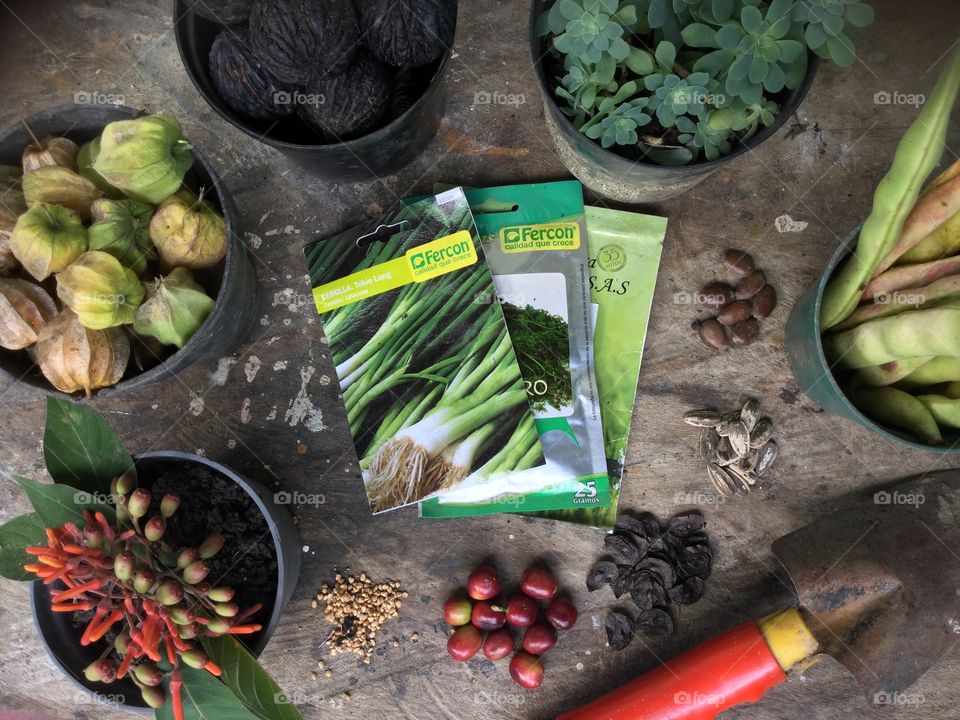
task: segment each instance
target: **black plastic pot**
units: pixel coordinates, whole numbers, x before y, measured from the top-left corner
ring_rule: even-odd
[[[256,321],[255,313],[245,311],[258,304],[259,288],[252,260],[242,240],[238,212],[230,196],[205,157],[194,148],[194,164],[184,183],[195,191],[205,187],[208,199],[216,202],[224,216],[228,238],[227,254],[218,278],[219,286],[215,307],[203,324],[183,347],[160,364],[138,374],[132,358],[125,378],[115,386],[95,391],[99,397],[134,391],[169,379],[199,360],[213,356],[220,357],[233,351],[251,331]],[[36,136],[64,136],[80,144],[99,136],[104,126],[111,122],[134,117],[142,112],[127,107],[108,105],[69,105],[35,114],[25,120]],[[6,376],[10,387],[2,394],[3,402],[27,403],[39,400],[47,393],[66,397],[54,389],[42,375],[25,352],[0,350],[0,377]],[[19,165],[22,151],[32,140],[20,122],[0,134],[0,164]]]
[[[808,58],[808,70],[802,85],[778,98],[780,110],[773,124],[760,130],[746,142],[739,145],[727,156],[686,166],[672,167],[632,160],[606,149],[580,132],[561,111],[556,102],[542,62],[545,55],[545,38],[536,35],[535,20],[551,5],[553,0],[532,0],[529,27],[529,43],[544,110],[547,127],[557,151],[566,167],[586,186],[598,194],[617,201],[631,203],[656,202],[673,197],[689,190],[724,165],[746,154],[776,133],[795,112],[810,88],[820,61],[812,52]]]
[[[172,464],[195,463],[208,467],[240,486],[254,501],[268,524],[277,559],[277,580],[275,589],[265,589],[262,609],[256,620],[264,626],[258,633],[238,637],[254,656],[259,656],[273,633],[284,609],[291,598],[298,580],[301,560],[301,544],[292,517],[285,506],[275,501],[275,494],[256,482],[245,478],[220,464],[202,457],[186,453],[161,451],[135,455],[140,485],[146,488],[163,465]],[[138,689],[128,678],[108,684],[87,681],[83,672],[84,668],[99,657],[103,650],[102,645],[94,644],[84,647],[78,643],[83,630],[72,624],[70,613],[56,613],[51,610],[50,588],[37,580],[31,586],[31,607],[35,625],[51,659],[77,684],[94,695],[98,703],[123,705],[131,708],[148,710]]]
[[[176,0],[174,4],[174,32],[182,60],[188,74],[205,101],[223,118],[254,139],[276,149],[298,164],[322,178],[337,182],[357,182],[394,174],[420,154],[436,133],[445,108],[444,72],[450,55],[449,51],[435,63],[416,69],[410,79],[410,89],[423,88],[422,92],[409,108],[386,125],[366,135],[340,143],[318,144],[316,136],[294,117],[277,122],[272,121],[258,122],[236,113],[218,95],[210,79],[208,59],[211,45],[223,26],[202,16],[193,10],[194,4],[201,4],[204,0]]]

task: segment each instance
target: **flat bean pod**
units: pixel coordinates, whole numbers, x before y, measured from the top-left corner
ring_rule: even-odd
[[[928,356],[951,356],[960,357],[960,308],[944,307],[904,312],[894,316],[872,320],[846,331],[824,337],[824,347],[831,362],[844,369],[854,369],[883,364],[895,360]]]
[[[934,416],[921,401],[908,393],[891,387],[880,388],[861,388],[853,393],[853,400],[859,409],[878,423],[906,431],[933,445],[942,444],[942,436]]]

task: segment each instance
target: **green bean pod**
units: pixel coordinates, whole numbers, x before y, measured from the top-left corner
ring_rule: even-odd
[[[885,425],[903,430],[922,439],[929,444],[934,445],[942,444],[943,440],[936,420],[928,408],[916,398],[908,393],[891,387],[860,388],[851,395],[855,405],[873,420]]]
[[[883,301],[860,305],[852,314],[832,328],[832,332],[847,330],[872,319],[891,316],[910,310],[940,306],[946,303],[960,300],[960,275],[949,275],[922,287],[912,287],[906,290],[893,292],[883,297]]]
[[[943,152],[950,114],[960,86],[960,46],[951,55],[947,65],[917,118],[900,140],[890,169],[875,190],[872,210],[861,230],[856,249],[827,285],[822,300],[821,328],[825,330],[839,323],[856,309],[863,291],[876,269],[895,246],[902,233],[904,221],[916,203],[924,182],[939,162]]]
[[[929,356],[960,356],[960,308],[943,307],[904,312],[894,316],[872,320],[846,331],[824,337],[824,346],[830,361],[843,369],[854,369],[883,364],[896,360]]]
[[[954,428],[960,428],[960,399],[955,399],[941,395],[935,394],[916,395],[916,399],[924,405],[941,427]]]
[[[891,385],[908,376],[931,359],[930,357],[919,357],[891,361],[883,364],[861,368],[856,371],[856,377],[864,385],[876,387]]]
[[[941,356],[932,358],[904,377],[898,384],[900,388],[909,391],[914,391],[942,383],[956,381],[960,381],[960,357]]]
[[[910,250],[905,253],[898,259],[896,264],[928,262],[954,254],[960,251],[960,213],[957,213]]]

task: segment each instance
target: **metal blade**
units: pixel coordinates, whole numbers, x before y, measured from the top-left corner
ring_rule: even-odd
[[[842,663],[863,687],[869,700],[905,690],[960,640],[960,471],[950,470],[918,476],[874,495],[872,502],[836,512],[777,540],[772,549],[796,585],[800,608],[824,651]]]

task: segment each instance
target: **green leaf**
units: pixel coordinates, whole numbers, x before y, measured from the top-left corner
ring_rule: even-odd
[[[223,671],[221,679],[252,713],[262,720],[303,720],[301,715],[278,685],[243,645],[232,636],[227,635],[214,638],[204,638],[203,645],[208,655]]]
[[[845,20],[856,27],[865,27],[871,24],[874,19],[874,12],[872,8],[865,3],[857,3],[847,7],[845,13]]]
[[[842,67],[848,67],[853,64],[856,57],[854,51],[852,42],[842,33],[838,35],[827,38],[827,48],[833,61]]]
[[[557,12],[566,20],[573,20],[582,17],[584,13],[582,6],[572,0],[559,0],[556,5]]]
[[[631,47],[630,53],[625,62],[628,69],[640,76],[644,76],[654,71],[654,63],[653,58],[650,53],[642,49]]]
[[[66,484],[90,492],[109,493],[112,479],[126,472],[135,470],[132,458],[122,446],[113,430],[88,406],[54,398],[48,398],[46,423],[43,441],[44,457],[48,471],[56,483]]]
[[[14,476],[14,480],[23,488],[41,521],[45,527],[57,528],[70,521],[81,526],[86,523],[81,512],[86,509],[102,511],[108,519],[114,519],[114,509],[108,505],[101,502],[94,502],[97,498],[91,493],[63,484],[42,484],[27,478]]]
[[[727,23],[716,34],[716,39],[721,49],[726,50],[735,50],[744,36],[742,29],[737,25],[733,23]]]
[[[25,547],[46,544],[45,527],[37,513],[29,513],[14,518],[0,526],[0,576],[16,581],[35,579],[34,575],[24,570],[22,566],[30,561],[30,557],[24,551]]]
[[[818,23],[811,23],[806,26],[805,33],[805,40],[807,45],[812,49],[816,49],[826,43],[827,35],[822,26]]]
[[[712,8],[713,20],[718,23],[726,22],[731,16],[735,5],[734,0],[712,0]]]
[[[707,25],[702,23],[692,23],[686,27],[681,31],[681,35],[685,43],[691,47],[697,47],[714,48],[719,47],[716,36],[716,31]]]
[[[742,10],[741,17],[741,22],[745,31],[752,34],[761,32],[763,24],[763,17],[759,10],[755,7],[747,6]]]
[[[659,28],[665,25],[668,21],[671,15],[672,10],[670,6],[669,0],[652,0],[648,12],[648,23],[651,28]]]
[[[666,69],[670,69],[674,65],[676,58],[676,48],[670,41],[661,41],[657,46],[655,52],[655,56],[658,63]]]
[[[222,682],[205,671],[182,666],[180,670],[183,680],[181,694],[185,720],[262,720],[248,710],[234,693]],[[167,702],[155,711],[156,720],[173,720],[172,702],[169,687],[169,674],[164,681],[164,686]]]

